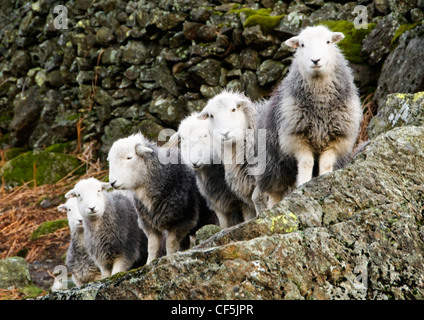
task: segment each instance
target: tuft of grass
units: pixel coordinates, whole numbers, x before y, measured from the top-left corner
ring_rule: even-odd
[[[41,223],[37,229],[31,234],[30,239],[30,240],[34,241],[39,239],[42,235],[46,235],[54,232],[57,230],[64,228],[68,226],[68,221],[65,219],[60,219],[58,220],[48,221]]]

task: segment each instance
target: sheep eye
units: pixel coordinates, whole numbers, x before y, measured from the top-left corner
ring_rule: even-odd
[[[234,108],[233,107],[232,112],[235,112],[237,110]]]
[[[301,47],[305,47],[305,46],[302,42]]]
[[[214,116],[212,115],[210,115],[210,118],[214,118]]]
[[[131,160],[133,158],[131,156],[127,156],[126,158],[127,160]]]
[[[330,44],[330,41],[327,41],[327,44]]]

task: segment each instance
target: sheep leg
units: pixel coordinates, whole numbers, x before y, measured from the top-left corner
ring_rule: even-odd
[[[113,264],[111,275],[113,275],[119,272],[126,271],[128,271],[131,267],[132,264],[126,259],[124,257],[120,257],[116,259],[115,260]]]
[[[225,229],[226,228],[230,227],[230,223],[228,215],[227,216],[224,212],[216,211],[215,212],[217,217],[219,221],[219,226]]]
[[[314,157],[312,152],[308,150],[302,150],[302,151],[296,154],[295,156],[297,160],[298,164],[298,172],[296,184],[296,188],[311,180],[312,179],[314,162]]]
[[[166,251],[167,255],[170,255],[180,250],[180,240],[184,237],[179,237],[178,238],[177,233],[175,230],[170,230],[166,239]]]
[[[252,194],[252,200],[255,206],[256,214],[256,215],[265,210],[267,206],[266,203],[265,199],[265,195],[261,193],[258,187],[256,186]]]
[[[157,232],[153,230],[145,230],[148,241],[148,256],[146,264],[148,264],[152,261],[158,257],[161,239],[161,233]]]
[[[328,149],[321,154],[319,158],[319,175],[321,175],[332,172],[333,170],[333,166],[337,159],[336,152],[332,149]]]
[[[242,210],[243,220],[246,221],[250,220],[256,217],[256,210],[252,208],[249,205],[245,204],[247,205],[243,205]]]
[[[104,265],[100,265],[97,267],[99,267],[101,274],[101,279],[103,279],[109,277],[111,274],[111,270]]]
[[[270,209],[277,203],[280,202],[283,198],[284,197],[280,194],[272,193],[274,194],[269,194],[267,206],[269,210]]]

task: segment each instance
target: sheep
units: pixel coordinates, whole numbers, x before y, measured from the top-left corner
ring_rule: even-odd
[[[224,90],[220,93],[208,101],[206,105],[199,115],[197,119],[208,120],[209,129],[214,139],[216,139],[218,144],[223,146],[223,150],[219,155],[224,165],[225,171],[225,180],[231,189],[243,202],[243,217],[245,221],[253,218],[264,208],[262,195],[256,192],[256,183],[254,175],[261,172],[254,173],[252,168],[256,158],[254,156],[256,148],[254,139],[255,139],[257,113],[261,106],[261,103],[255,104],[242,93],[229,91]]]
[[[89,282],[101,279],[101,273],[99,269],[95,264],[93,260],[88,253],[86,249],[86,245],[84,237],[84,230],[83,219],[79,211],[77,200],[76,198],[70,198],[65,203],[58,206],[58,210],[67,213],[68,224],[70,229],[71,237],[70,243],[67,252],[66,260],[65,262],[72,275],[72,280],[78,287]]]
[[[171,146],[180,140],[181,153],[182,161],[193,171],[196,178],[197,185],[201,194],[207,201],[209,208],[215,212],[219,220],[219,226],[226,228],[242,222],[241,210],[243,203],[231,190],[225,180],[225,171],[223,166],[213,149],[213,143],[212,138],[208,129],[205,125],[205,121],[198,119],[199,113],[195,112],[189,116],[182,120],[177,131],[169,140]]]
[[[74,188],[64,195],[67,199],[76,197],[79,210],[83,219],[84,229],[84,236],[86,243],[87,251],[101,271],[101,277],[104,278],[119,272],[126,271],[134,267],[143,265],[147,258],[147,240],[145,235],[142,230],[138,227],[137,216],[134,199],[123,193],[115,191],[111,192],[105,191],[111,188],[110,184],[102,182],[94,178],[81,179],[74,187]]]
[[[135,194],[136,204],[142,225],[148,239],[148,264],[158,256],[161,237],[167,232],[165,245],[167,256],[180,250],[182,240],[187,236],[195,231],[199,226],[198,221],[203,222],[212,213],[206,206],[205,201],[197,189],[195,177],[185,165],[161,161],[161,154],[168,152],[167,148],[158,146],[144,137],[140,132],[114,142],[108,153],[109,169],[109,180],[113,188],[124,190],[133,190]]]
[[[258,127],[266,130],[267,135],[266,160],[266,168],[264,173],[256,178],[259,190],[269,195],[268,208],[277,203],[291,190],[307,182],[315,175],[321,175],[331,172],[338,158],[344,157],[351,152],[358,135],[362,116],[361,105],[357,89],[354,83],[351,69],[336,44],[345,37],[341,32],[332,32],[324,26],[306,27],[299,35],[286,40],[285,44],[297,50],[288,74],[272,93],[258,121]],[[314,174],[314,162],[316,169]]]

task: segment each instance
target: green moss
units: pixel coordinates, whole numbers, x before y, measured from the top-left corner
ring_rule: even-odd
[[[403,24],[398,27],[392,40],[391,43],[392,48],[394,48],[398,43],[400,36],[407,31],[414,29],[417,26],[422,24],[424,22],[420,21],[412,24]]]
[[[6,151],[5,154],[7,160],[11,160],[11,159],[15,158],[21,154],[27,151],[25,148],[21,148],[17,147],[15,148],[11,148]]]
[[[68,226],[68,221],[65,219],[58,219],[60,220],[48,221],[40,224],[38,228],[31,234],[30,239],[30,240],[34,241],[38,239],[40,236],[52,233],[57,230],[65,227]]]
[[[269,33],[278,25],[280,21],[285,15],[272,16],[269,14],[273,11],[270,9],[260,9],[256,10],[249,8],[242,8],[240,9],[234,9],[229,12],[235,13],[239,16],[243,13],[246,18],[243,27],[248,27],[252,26],[259,25],[264,32]]]
[[[260,26],[263,32],[269,33],[276,27],[277,27],[283,17],[283,15],[273,16],[255,15],[251,15],[253,16],[248,17],[245,22],[243,26],[246,27],[257,25],[261,25]]]
[[[68,152],[72,150],[72,142],[68,142],[64,143],[60,143],[52,145],[44,149],[45,152],[50,152],[61,153]]]
[[[61,154],[52,152],[36,151],[31,151],[22,154],[7,162],[0,170],[0,174],[5,180],[6,187],[12,187],[17,186],[25,182],[33,181],[35,176],[37,185],[47,184],[51,184],[55,183],[72,171],[76,170],[74,174],[82,174],[86,171],[84,167],[80,167],[81,165],[80,161],[75,157],[71,155]]]
[[[347,60],[353,63],[360,64],[364,63],[364,62],[361,56],[362,41],[371,31],[375,26],[374,22],[369,24],[367,29],[356,29],[352,21],[339,20],[341,21],[324,21],[318,24],[326,26],[334,32],[341,32],[346,36],[343,40],[338,43],[339,48],[342,50]]]
[[[45,293],[44,289],[37,287],[33,285],[29,285],[31,286],[24,287],[22,290],[23,294],[25,295],[25,299],[32,299],[45,294]]]

